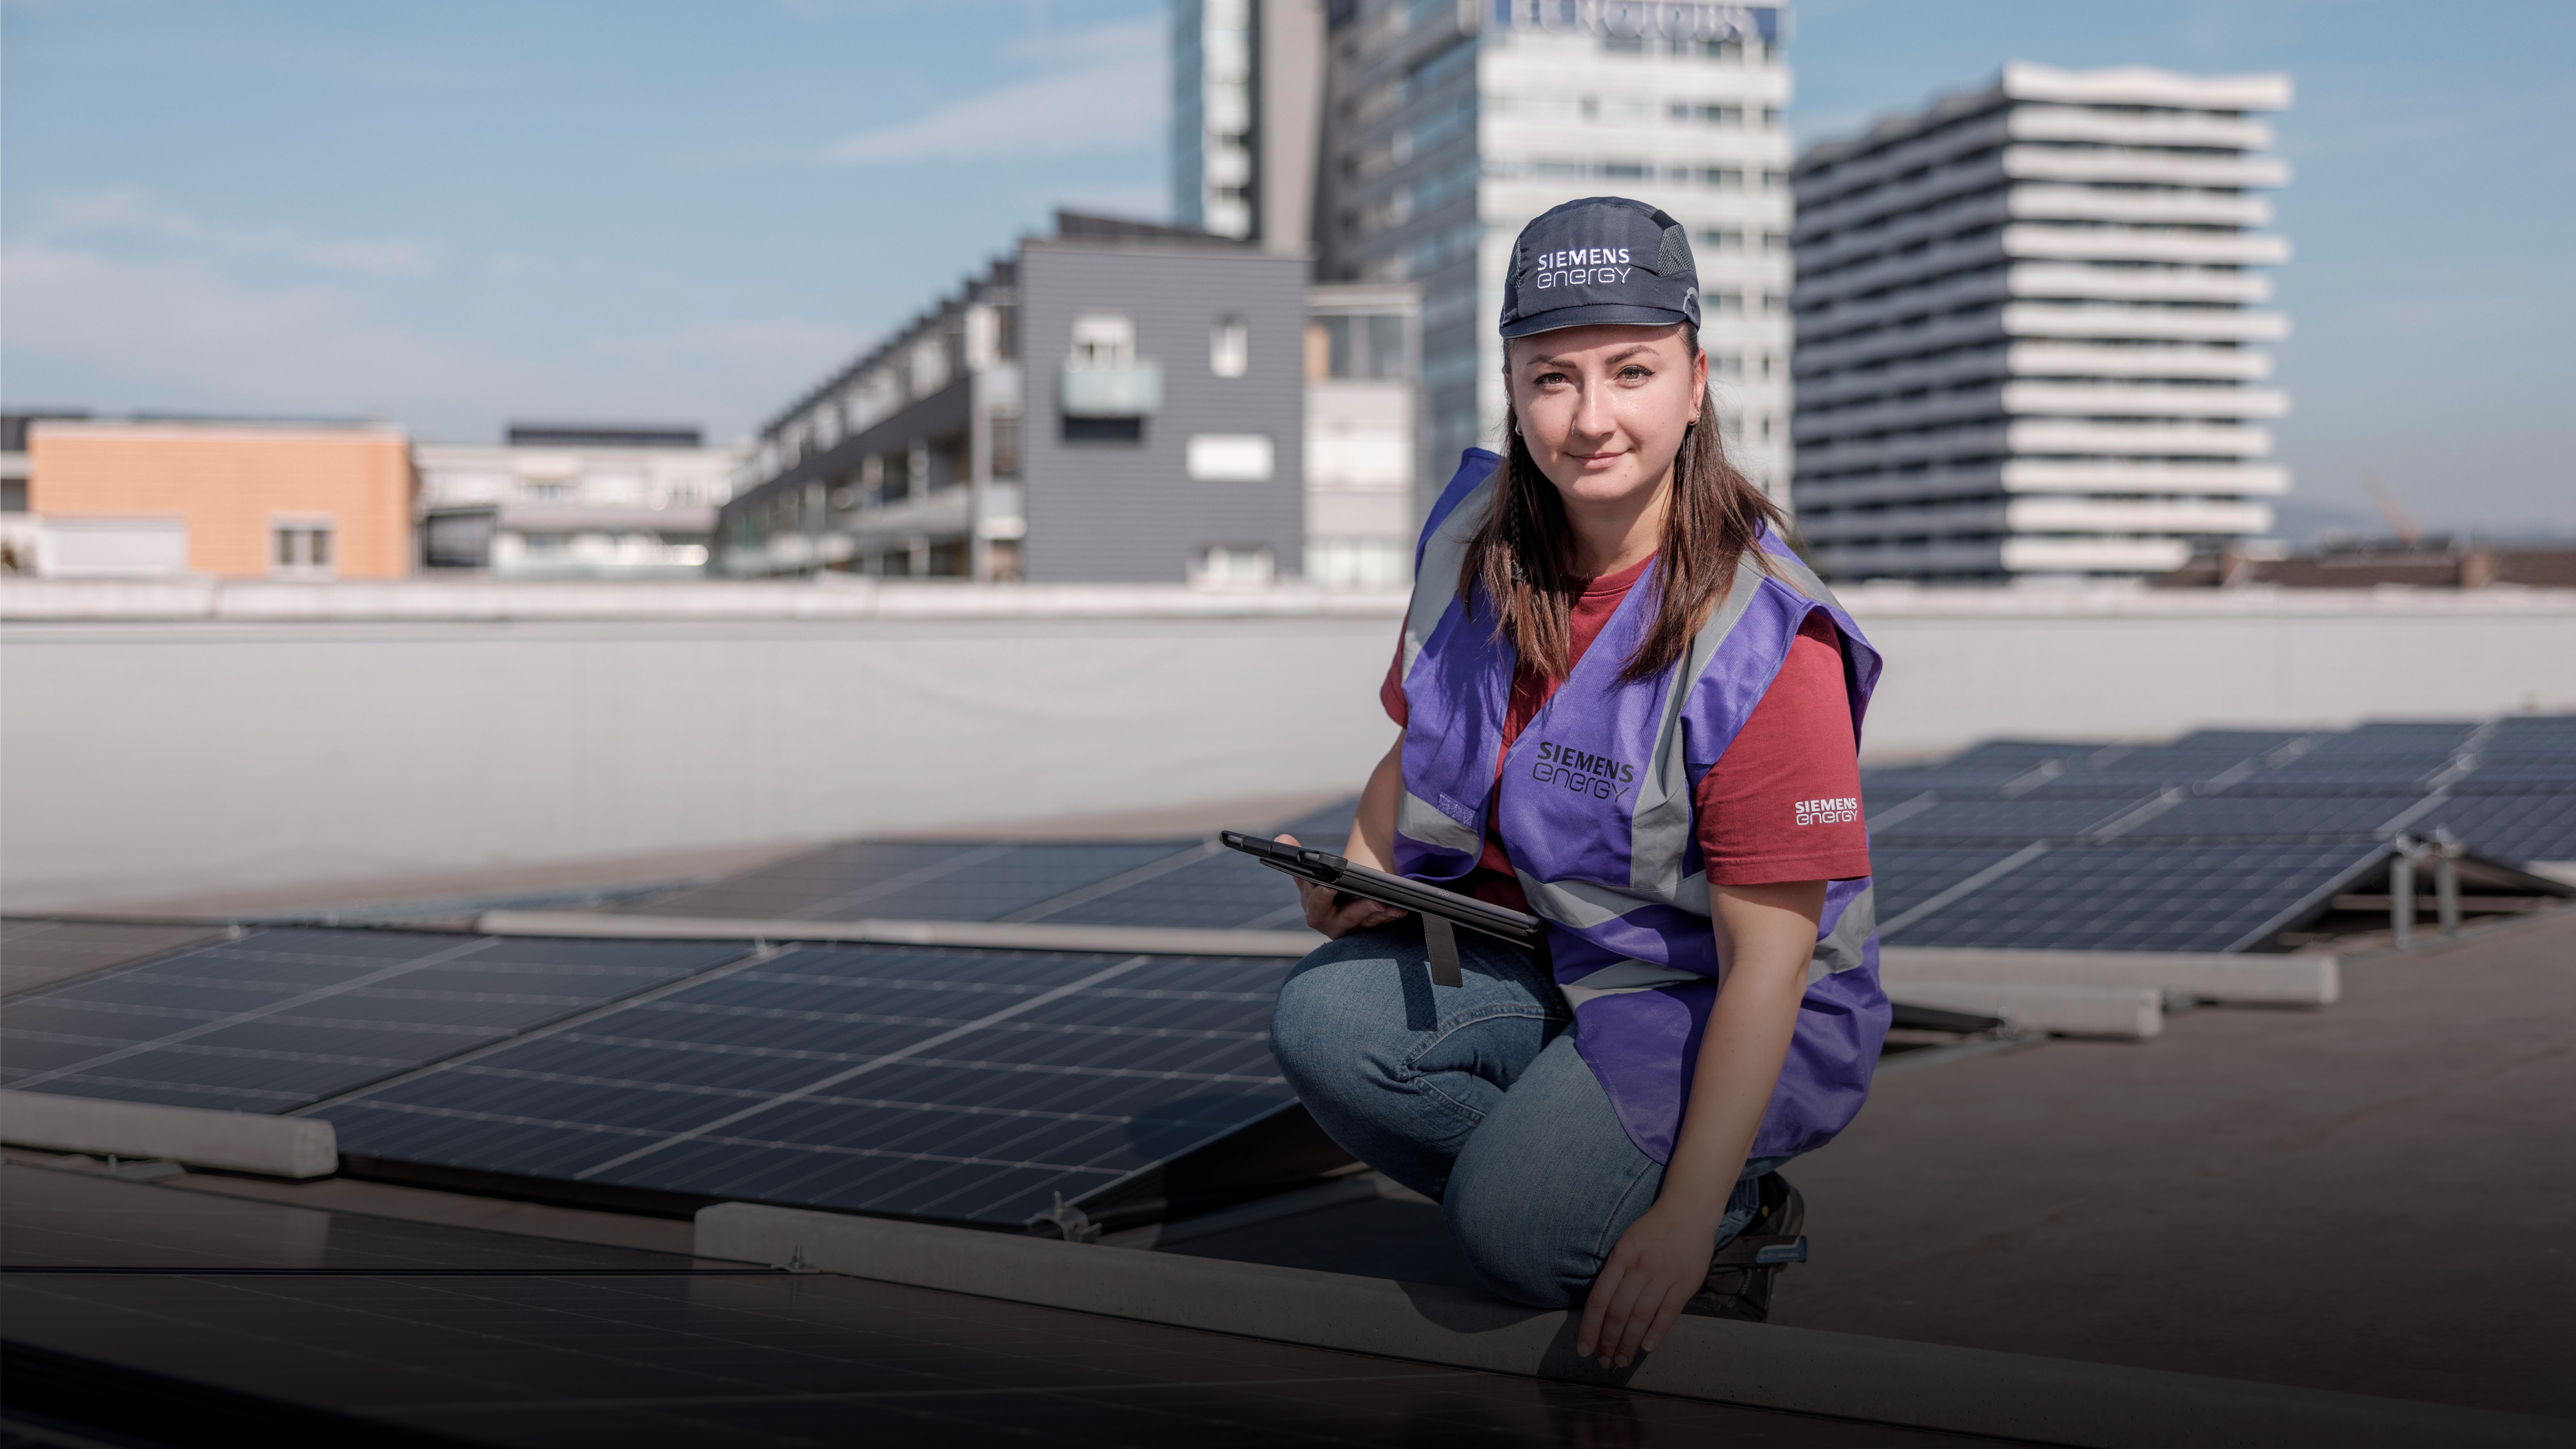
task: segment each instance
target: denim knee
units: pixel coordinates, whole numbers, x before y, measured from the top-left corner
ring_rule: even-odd
[[[1384,993],[1379,980],[1385,973],[1385,951],[1369,948],[1356,936],[1329,942],[1308,955],[1281,985],[1271,1020],[1270,1049],[1293,1087],[1302,1097],[1332,1081],[1383,1067],[1365,1044],[1387,1031],[1386,1006],[1374,998]]]

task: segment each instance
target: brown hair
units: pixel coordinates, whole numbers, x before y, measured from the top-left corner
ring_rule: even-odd
[[[1626,682],[1645,679],[1679,661],[1713,606],[1724,597],[1745,554],[1766,524],[1782,528],[1785,519],[1775,504],[1726,460],[1712,398],[1703,388],[1696,419],[1678,449],[1655,572],[1658,589],[1655,617],[1620,673]],[[1510,635],[1524,663],[1553,679],[1571,672],[1571,605],[1584,580],[1574,572],[1574,539],[1556,488],[1539,469],[1518,429],[1516,412],[1507,410],[1506,447],[1487,514],[1466,545],[1458,582],[1459,596],[1472,614],[1480,593],[1495,605],[1494,633]],[[1698,354],[1696,328],[1684,329],[1688,354]]]

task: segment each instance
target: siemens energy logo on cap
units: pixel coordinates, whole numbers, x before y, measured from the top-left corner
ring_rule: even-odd
[[[1630,249],[1625,247],[1596,247],[1544,253],[1535,258],[1531,284],[1534,289],[1545,289],[1562,285],[1603,285],[1625,283],[1632,269]]]

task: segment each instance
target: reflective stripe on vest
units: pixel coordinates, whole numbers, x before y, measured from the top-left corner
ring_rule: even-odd
[[[1497,457],[1471,449],[1425,525],[1405,633],[1402,684],[1409,705],[1395,843],[1397,869],[1422,880],[1456,881],[1473,870],[1484,846],[1489,800],[1531,910],[1546,920],[1556,977],[1577,1012],[1579,1044],[1640,1150],[1667,1158],[1692,1066],[1681,1045],[1698,1040],[1718,971],[1705,872],[1698,860],[1692,793],[1768,689],[1804,619],[1822,611],[1839,630],[1855,730],[1880,670],[1878,657],[1823,584],[1769,534],[1742,560],[1728,591],[1675,666],[1643,682],[1618,679],[1658,606],[1654,567],[1638,580],[1565,682],[1507,750],[1500,743],[1517,651],[1494,631],[1490,606],[1471,616],[1456,592],[1466,544],[1486,514]],[[1754,1153],[1781,1157],[1822,1144],[1858,1110],[1888,1015],[1878,984],[1871,884],[1866,878],[1831,884],[1796,1039]]]

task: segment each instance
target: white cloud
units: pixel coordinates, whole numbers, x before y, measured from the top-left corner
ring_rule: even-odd
[[[337,281],[265,287],[228,278],[201,258],[133,260],[36,240],[0,251],[0,313],[7,315],[7,369],[14,392],[57,394],[109,409],[137,406],[273,414],[381,416],[432,437],[488,436],[497,420],[514,416],[664,417],[709,424],[719,433],[750,425],[865,340],[853,328],[796,319],[690,324],[655,333],[577,337],[552,347],[465,328],[432,330],[388,318],[367,294]]]
[[[246,228],[210,222],[131,187],[114,187],[44,200],[27,235],[41,243],[106,238],[147,238],[246,256],[280,257],[324,270],[381,278],[423,276],[435,269],[431,249],[421,242],[400,239],[323,237],[286,227]]]
[[[1159,143],[1166,116],[1165,26],[1158,20],[1100,26],[1020,48],[1051,67],[1046,73],[943,105],[915,119],[845,137],[825,151],[826,160],[842,164],[954,160],[995,160],[1133,150]]]

